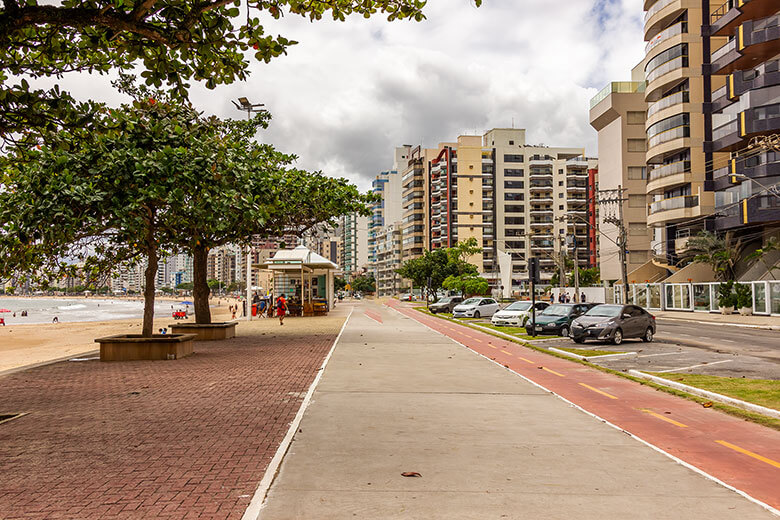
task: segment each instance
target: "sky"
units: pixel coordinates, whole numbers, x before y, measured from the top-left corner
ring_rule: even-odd
[[[191,89],[191,101],[204,112],[225,117],[243,117],[229,101],[245,95],[252,103],[264,103],[273,116],[270,128],[258,138],[298,157],[298,167],[347,178],[366,191],[377,173],[391,168],[394,147],[406,144],[436,147],[439,142],[451,141],[464,134],[476,135],[497,127],[526,128],[528,143],[555,146],[585,147],[588,156],[597,156],[596,133],[588,124],[588,100],[610,81],[630,80],[630,69],[643,58],[642,3],[635,0],[485,0],[479,9],[468,0],[428,0],[425,22],[388,22],[381,15],[367,20],[357,15],[342,23],[325,20],[314,22],[290,15],[266,25],[266,32],[301,42],[269,64],[252,61],[249,80],[208,90],[199,85]],[[79,98],[90,98],[116,104],[123,98],[112,90],[107,77],[69,76],[61,84]]]

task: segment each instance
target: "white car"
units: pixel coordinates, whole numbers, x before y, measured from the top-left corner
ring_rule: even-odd
[[[470,317],[476,318],[492,316],[499,308],[499,304],[493,298],[477,297],[473,297],[467,299],[453,308],[453,317],[457,318]]]
[[[532,301],[516,301],[492,315],[491,323],[496,326],[505,326],[524,327],[527,321],[530,320],[531,315]],[[537,315],[549,305],[549,303],[543,302],[536,302],[535,306]]]

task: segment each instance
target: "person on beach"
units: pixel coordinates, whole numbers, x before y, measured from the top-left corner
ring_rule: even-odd
[[[280,321],[280,325],[283,325],[283,320],[287,311],[287,305],[285,300],[284,295],[280,295],[277,300],[277,305],[276,303],[277,311],[277,315]]]
[[[4,318],[0,318],[0,325],[5,326],[6,326],[5,320]]]
[[[59,323],[58,317],[56,316],[54,316],[52,323]]]

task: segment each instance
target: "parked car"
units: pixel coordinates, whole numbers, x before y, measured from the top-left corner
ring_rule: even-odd
[[[495,313],[491,320],[492,324],[498,326],[507,326],[524,327],[526,323],[531,317],[532,301],[516,301]],[[535,306],[537,316],[551,304],[545,302],[536,302]]]
[[[497,301],[491,298],[481,297],[473,297],[467,299],[454,307],[453,310],[453,316],[457,318],[468,317],[478,318],[483,317],[490,317],[499,309],[499,305]]]
[[[571,304],[553,304],[549,306],[536,316],[536,334],[557,335],[568,337],[571,329],[571,324],[574,319],[582,315],[588,310],[597,304],[590,303]],[[530,320],[526,325],[526,330],[530,335],[532,332]]]
[[[625,338],[640,338],[646,342],[652,342],[656,329],[656,318],[638,305],[627,305],[601,304],[592,308],[582,316],[574,320],[571,327],[571,338],[578,343],[582,343],[587,339],[610,340],[617,345],[621,344]]]
[[[401,294],[399,298],[400,301],[413,301],[413,295],[409,293],[403,293],[405,294]]]
[[[445,312],[452,313],[455,306],[461,303],[464,299],[459,296],[454,296],[450,297],[445,297],[440,299],[435,303],[429,305],[428,308],[430,312],[434,313]]]

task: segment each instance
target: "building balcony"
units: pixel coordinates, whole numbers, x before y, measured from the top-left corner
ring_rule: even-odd
[[[583,192],[587,191],[587,186],[585,185],[567,185],[565,189],[569,192]]]
[[[586,215],[587,213],[587,208],[582,207],[584,208],[568,208],[566,212],[567,215],[578,216]]]
[[[646,76],[647,86],[645,92],[645,97],[647,101],[651,101],[658,96],[660,92],[667,89],[671,84],[678,83],[690,75],[689,60],[688,55],[682,55],[671,59],[646,72]]]
[[[774,184],[774,181],[766,181],[762,179],[765,177],[773,177],[780,176],[780,154],[775,152],[764,152],[745,159],[731,159],[727,166],[718,169],[713,172],[713,189],[716,191],[724,190],[742,182],[747,178],[754,178],[764,184]]]
[[[552,171],[548,172],[530,172],[529,175],[529,179],[533,180],[536,179],[541,180],[545,180],[552,179],[553,175]]]
[[[529,186],[529,191],[534,192],[548,192],[553,190],[553,188],[552,183],[538,184],[531,183]]]
[[[679,13],[685,9],[684,5],[690,3],[683,0],[658,0],[646,8],[644,19],[644,39],[649,42],[654,40],[655,37],[664,30],[669,23],[676,18]]]
[[[588,200],[587,198],[583,197],[567,197],[566,201],[568,205],[569,204],[579,205],[583,205],[587,204]]]
[[[771,134],[780,130],[780,103],[746,109],[739,113],[736,118],[718,127],[713,130],[713,142],[704,143],[704,151],[737,151],[745,146],[745,141],[755,136]]]
[[[716,217],[714,226],[716,230],[728,230],[750,225],[770,223],[780,223],[780,199],[774,194],[765,194],[743,199],[734,204],[733,203],[723,208],[716,208],[718,217]]]
[[[532,215],[542,215],[553,214],[554,212],[552,208],[533,208],[533,207],[528,211]]]
[[[745,70],[776,55],[780,38],[780,14],[756,20],[747,20],[736,28],[736,36],[725,45],[713,52],[709,69],[710,73],[723,75],[728,74],[736,70]]]
[[[681,21],[664,29],[655,36],[646,44],[645,51],[646,54],[663,42],[664,42],[677,35],[688,33],[688,26],[687,21]]]
[[[772,86],[780,85],[780,63],[777,59],[762,64],[753,71],[735,71],[726,78],[726,85],[713,92],[712,99],[712,110],[714,114],[720,112],[725,108],[740,99],[741,96],[750,91]]]
[[[685,220],[697,216],[701,213],[699,203],[699,199],[698,195],[686,195],[663,199],[649,204],[648,209],[648,225],[660,223],[670,223]]]
[[[685,184],[691,182],[691,165],[690,161],[678,161],[678,162],[667,164],[653,169],[650,174],[646,188],[646,193],[651,194],[679,185]]]
[[[543,159],[539,158],[541,159],[532,159],[528,160],[528,164],[531,166],[537,165],[552,166],[553,164],[553,159]]]
[[[733,34],[738,26],[747,20],[764,18],[776,12],[777,8],[776,0],[727,0],[714,10],[710,17],[710,34],[713,36],[729,36]]]
[[[672,112],[685,111],[681,109],[689,102],[689,91],[681,91],[669,95],[658,100],[648,105],[646,128],[658,121],[672,115]],[[665,110],[673,107],[677,110]],[[652,117],[656,114],[660,115],[656,117]]]
[[[548,221],[531,221],[530,224],[531,227],[537,229],[543,229],[547,228],[552,227],[554,226],[554,222],[552,220]]]
[[[550,250],[554,249],[554,244],[553,240],[533,239],[532,238],[531,247],[534,249],[546,250]]]
[[[547,204],[552,203],[554,199],[551,197],[545,196],[537,197],[539,196],[535,197],[528,198],[528,202],[532,204]]]

